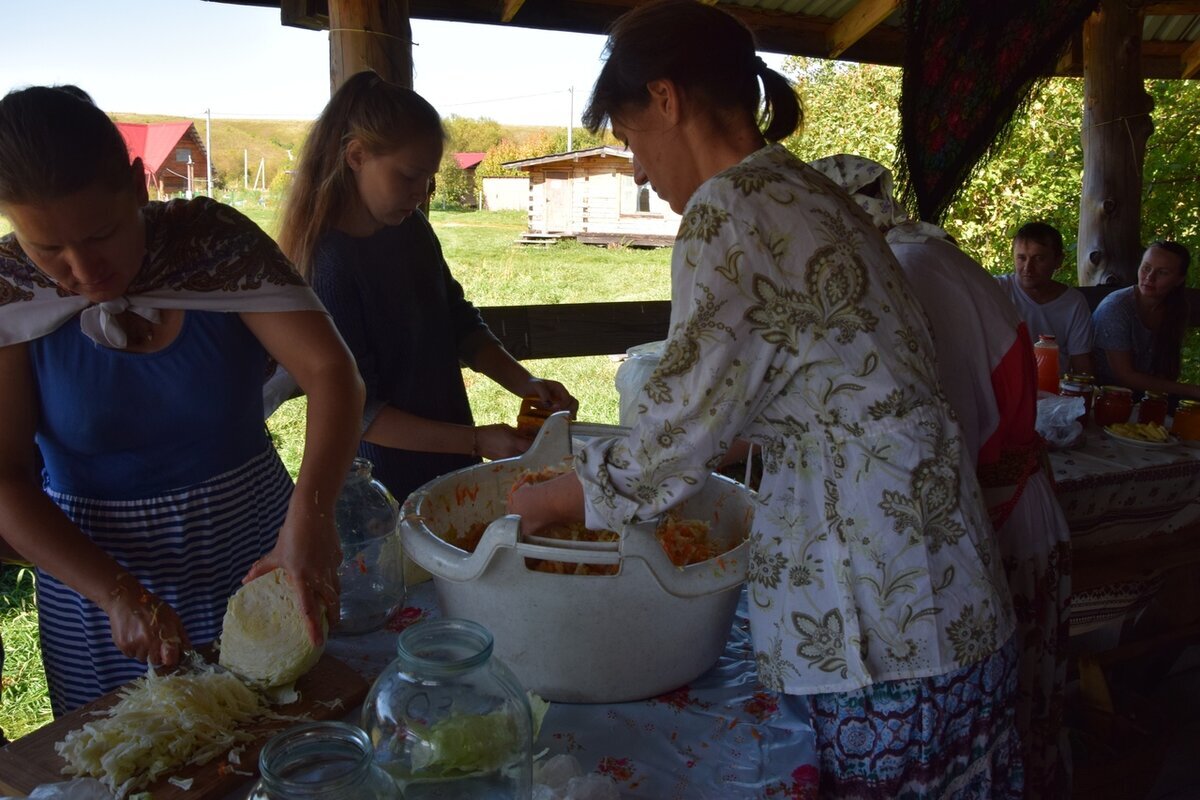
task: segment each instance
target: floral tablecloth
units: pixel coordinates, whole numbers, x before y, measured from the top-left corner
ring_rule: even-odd
[[[746,800],[763,798],[816,799],[818,782],[813,734],[805,713],[783,696],[762,690],[758,683],[743,594],[725,649],[717,664],[699,679],[668,694],[640,702],[613,704],[550,704],[534,752],[549,750],[547,757],[563,753],[576,757],[584,770],[607,775],[616,782],[622,798],[644,798],[651,800]],[[417,621],[439,615],[431,581],[411,588],[406,606],[393,616],[385,630],[363,636],[332,638],[328,651],[373,680],[394,657],[398,632]]]
[[[1100,430],[1089,428],[1083,445],[1067,450],[1050,452],[1050,460],[1057,494],[1072,533],[1072,546],[1076,549],[1107,544],[1174,530],[1200,520],[1200,449],[1182,445],[1159,447],[1138,446],[1114,440]]]
[[[1153,447],[1126,443],[1112,438],[1097,428],[1089,428],[1082,446],[1049,453],[1056,493],[1068,522],[1077,567],[1088,549],[1123,544],[1152,537],[1169,536],[1182,528],[1200,522],[1200,449],[1182,445]],[[1147,604],[1162,585],[1162,574],[1151,578],[1110,583],[1072,594],[1071,635],[1080,635],[1129,620]]]

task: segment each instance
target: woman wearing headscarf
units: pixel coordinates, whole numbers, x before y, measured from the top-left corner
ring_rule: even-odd
[[[614,530],[661,514],[698,491],[737,437],[760,445],[765,465],[752,529],[747,593],[760,682],[807,707],[816,736],[823,797],[1020,798],[1022,776],[1012,707],[1016,690],[1014,626],[1003,570],[973,470],[934,373],[932,345],[922,314],[883,238],[842,191],[776,143],[797,128],[803,112],[789,83],[757,58],[752,35],[736,18],[707,4],[670,0],[642,5],[616,21],[585,118],[593,130],[611,120],[613,133],[633,151],[637,182],[648,182],[682,217],[672,260],[672,320],[662,360],[641,391],[638,421],[626,436],[592,441],[578,455],[573,473],[514,492],[510,502],[526,533],[568,519]]]
[[[353,360],[321,304],[267,235],[235,210],[206,198],[150,203],[141,159],[131,161],[125,142],[109,117],[77,92],[31,86],[0,98],[0,210],[13,224],[13,233],[0,238],[0,508],[0,528],[6,541],[38,568],[37,593],[42,651],[54,712],[59,716],[142,674],[150,664],[174,665],[187,648],[207,644],[218,636],[228,597],[243,583],[277,567],[288,572],[313,643],[323,640],[321,620],[337,622],[340,551],[332,510],[354,452],[364,392]],[[271,358],[287,369],[309,396],[305,451],[295,487],[263,427],[262,385]]]
[[[960,422],[964,442],[975,461],[996,530],[1017,617],[1021,655],[1017,720],[1022,739],[1027,798],[1062,798],[1070,795],[1063,716],[1070,591],[1069,529],[1042,462],[1042,443],[1036,432],[1036,372],[1029,332],[993,276],[951,242],[947,233],[936,225],[911,219],[894,197],[891,173],[879,163],[855,155],[835,155],[810,163],[846,191],[885,237],[930,322],[943,389]]]

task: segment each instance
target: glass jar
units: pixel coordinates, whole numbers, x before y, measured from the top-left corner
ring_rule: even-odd
[[[1053,394],[1059,389],[1059,349],[1054,335],[1039,335],[1038,340],[1034,345],[1034,351],[1037,375],[1038,390]]]
[[[532,721],[527,695],[509,669],[492,655],[493,636],[479,624],[462,619],[438,619],[417,623],[399,634],[397,658],[384,670],[369,692],[363,708],[363,725],[375,747],[375,762],[391,775],[407,800],[478,798],[522,800],[532,792]]]
[[[359,634],[379,629],[404,602],[405,588],[402,551],[398,526],[399,505],[384,485],[373,478],[371,461],[356,457],[335,506],[335,522],[343,553],[343,561],[339,569],[340,587],[340,620],[334,634]]]
[[[1093,404],[1093,418],[1096,425],[1102,427],[1112,424],[1128,422],[1133,410],[1132,393],[1129,388],[1118,386],[1101,386]]]
[[[1085,424],[1091,411],[1094,391],[1094,382],[1092,376],[1086,373],[1063,374],[1059,387],[1059,396],[1080,397],[1084,400],[1084,413],[1077,419],[1081,424]]]
[[[318,800],[389,800],[400,796],[394,782],[373,762],[371,744],[365,732],[358,727],[342,722],[327,721],[304,724],[284,731],[267,742],[259,756],[260,779],[251,791],[248,800],[300,800],[304,798]]]
[[[1159,425],[1165,425],[1168,409],[1168,398],[1166,393],[1147,391],[1138,405],[1137,422],[1143,424],[1154,422]]]
[[[1189,442],[1200,442],[1200,401],[1185,399],[1180,401],[1175,411],[1171,432],[1180,439]]]

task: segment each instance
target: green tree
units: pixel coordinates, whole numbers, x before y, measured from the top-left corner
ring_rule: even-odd
[[[456,152],[484,152],[496,145],[505,137],[504,129],[497,121],[487,118],[470,118],[451,115],[441,120],[448,137],[447,149]]]
[[[453,151],[447,150],[443,155],[437,176],[435,192],[432,201],[432,206],[441,209],[475,207],[475,196],[476,188],[474,182],[467,172],[459,167]]]

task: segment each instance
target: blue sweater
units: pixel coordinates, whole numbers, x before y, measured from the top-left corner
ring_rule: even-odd
[[[314,254],[312,286],[330,313],[356,360],[366,386],[364,431],[385,404],[434,421],[472,424],[472,417],[459,362],[468,362],[482,343],[495,340],[451,273],[427,219],[417,211],[400,225],[388,227],[368,237],[358,238],[336,231],[327,232],[319,241]],[[467,455],[414,452],[379,446],[363,441],[358,454],[374,463],[374,474],[402,503],[409,493],[434,477],[479,462]]]

